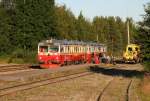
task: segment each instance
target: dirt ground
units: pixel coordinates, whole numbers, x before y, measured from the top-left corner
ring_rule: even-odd
[[[110,81],[113,80],[113,81],[108,87],[104,93],[101,101],[126,101],[125,96],[126,98],[126,90],[130,80],[132,79],[133,81],[133,85],[132,83],[129,96],[130,101],[149,101],[147,100],[141,100],[137,93],[138,92],[137,90],[139,86],[140,82],[140,80],[137,76],[137,72],[132,74],[133,73],[125,70],[132,70],[130,71],[136,72],[133,70],[139,70],[141,69],[141,65],[137,64],[133,64],[129,65],[119,65],[120,67],[123,66],[127,69],[119,71],[118,70],[116,71],[115,69],[110,71],[104,70],[100,71],[102,72],[96,72],[92,75],[85,76],[83,77],[57,83],[49,85],[43,86],[25,91],[18,92],[14,94],[12,94],[8,96],[4,96],[0,98],[0,101],[97,101],[97,99],[99,96],[99,95]],[[149,79],[142,85],[144,85],[142,89],[146,94],[150,94],[149,91]],[[113,74],[117,72],[121,72],[116,74]],[[128,75],[129,72],[130,74],[130,76],[126,76]]]
[[[20,101],[21,98],[21,101],[61,101],[94,101],[94,99],[96,100],[99,93],[100,92],[101,92],[103,87],[113,78],[108,76],[99,74],[92,74],[94,75],[87,76],[80,78],[75,79],[63,82],[54,84],[41,87],[22,92],[18,92],[18,93],[13,95],[13,94],[8,97],[3,97],[2,101]]]
[[[144,78],[143,87],[143,91],[145,94],[149,94],[150,96],[150,77],[146,77]]]
[[[150,101],[150,76],[144,76],[143,82],[142,80],[139,90],[140,88],[141,99],[142,97],[143,101]]]

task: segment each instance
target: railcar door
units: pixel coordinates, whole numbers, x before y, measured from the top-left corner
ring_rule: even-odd
[[[42,46],[39,46],[38,49],[38,59],[39,63],[45,63],[47,58],[48,52],[48,46],[44,46],[46,45]]]

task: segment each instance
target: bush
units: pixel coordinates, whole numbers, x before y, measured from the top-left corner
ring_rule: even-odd
[[[22,49],[16,49],[16,50],[12,52],[11,57],[14,58],[23,58],[25,55],[25,51]]]
[[[5,63],[7,64],[9,60],[9,55],[5,54],[0,54],[0,63],[4,64],[2,63],[6,64]]]
[[[36,58],[37,51],[36,53],[36,51],[32,51],[20,49],[17,49],[13,52],[12,53],[10,56],[8,63],[37,63]]]
[[[24,58],[23,59],[25,63],[37,63],[37,52],[35,51],[27,51]]]

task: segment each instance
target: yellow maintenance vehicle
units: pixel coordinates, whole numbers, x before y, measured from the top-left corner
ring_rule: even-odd
[[[135,63],[139,63],[140,61],[140,46],[136,44],[129,44],[126,46],[126,50],[123,54],[123,60],[125,63],[130,62]]]

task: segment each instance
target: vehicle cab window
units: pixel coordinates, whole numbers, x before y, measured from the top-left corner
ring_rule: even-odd
[[[136,46],[135,50],[138,51],[138,48]]]
[[[128,47],[128,51],[132,51],[132,48],[130,47]]]
[[[39,52],[48,52],[48,46],[40,46],[39,48]]]

